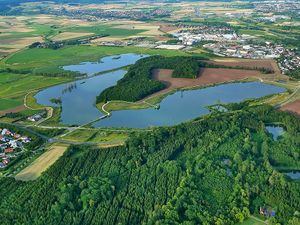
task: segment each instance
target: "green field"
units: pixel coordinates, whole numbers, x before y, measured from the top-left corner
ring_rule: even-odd
[[[99,142],[116,143],[116,142],[123,143],[128,137],[128,133],[124,132],[113,132],[97,130],[75,130],[75,131],[63,137],[64,140],[66,140],[78,142],[92,142],[99,143]]]
[[[9,73],[0,73],[0,110],[3,110],[13,108],[23,104],[23,99],[26,94],[31,91],[68,81],[71,78],[61,77],[46,77],[30,75],[25,75]]]
[[[266,223],[261,222],[252,218],[250,218],[246,220],[242,223],[236,224],[239,225],[265,225]]]
[[[60,83],[68,81],[71,78],[59,77],[48,77],[29,75],[24,75],[8,73],[1,73],[0,76],[0,97],[2,98],[7,97],[20,96],[25,94],[29,92],[30,91],[42,88]]]
[[[14,108],[22,104],[22,100],[18,99],[0,99],[0,111],[3,110]]]
[[[98,61],[102,57],[112,55],[128,53],[147,54],[159,54],[165,56],[185,56],[190,54],[185,52],[180,51],[155,49],[132,47],[117,47],[95,46],[82,46],[70,46],[60,49],[56,50],[48,49],[26,49],[11,56],[4,60],[0,63],[0,67],[10,67],[16,69],[32,69],[45,67],[46,68],[57,68],[61,66],[79,63],[83,61]],[[197,55],[204,55],[202,54],[194,54]]]
[[[105,35],[121,37],[135,35],[142,32],[146,31],[148,30],[138,29],[126,29],[114,28],[113,26],[109,25],[98,25],[94,26],[79,26],[67,28],[62,30],[62,31],[67,32],[89,32],[94,33],[97,35]]]

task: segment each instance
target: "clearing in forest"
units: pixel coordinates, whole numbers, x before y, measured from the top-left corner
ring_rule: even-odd
[[[25,181],[33,180],[37,179],[37,178],[60,158],[68,148],[68,145],[56,144],[55,144],[51,146],[49,150],[48,150],[40,156],[32,163],[15,176],[15,179]]]

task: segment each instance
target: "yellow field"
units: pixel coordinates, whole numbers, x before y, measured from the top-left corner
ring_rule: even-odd
[[[17,49],[21,49],[33,43],[34,42],[42,42],[43,40],[44,39],[40,36],[36,36],[38,37],[27,37],[15,39],[10,39],[12,38],[5,39],[3,38],[0,42],[0,48],[8,48]]]
[[[44,153],[39,157],[31,164],[15,176],[15,179],[25,181],[35,180],[36,179],[45,171],[59,159],[67,149],[69,145],[63,145],[59,144],[61,145],[52,145],[49,150]]]
[[[55,41],[60,41],[64,40],[77,38],[82,37],[88,36],[91,35],[95,34],[93,33],[86,33],[70,32],[65,32],[61,33],[52,38]]]
[[[124,24],[117,26],[113,27],[115,28],[126,29],[139,29],[148,30],[139,34],[140,35],[149,36],[153,36],[165,34],[163,32],[159,31],[159,26],[157,25],[143,24],[137,24],[127,23],[129,24],[124,23]]]

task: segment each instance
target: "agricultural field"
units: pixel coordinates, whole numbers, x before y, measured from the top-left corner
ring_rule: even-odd
[[[18,173],[15,177],[17,180],[28,181],[37,179],[37,178],[60,158],[68,148],[68,145],[55,144],[51,146],[50,146],[48,150],[38,157],[34,162]]]
[[[80,143],[80,142],[84,143],[85,142],[94,143],[101,146],[101,145],[116,144],[116,143],[123,144],[127,139],[129,135],[129,132],[119,132],[95,130],[90,129],[92,130],[83,129],[85,130],[76,130],[62,137],[63,140],[78,142]]]
[[[300,100],[295,100],[295,101],[285,104],[281,109],[281,110],[291,112],[297,114],[299,117],[300,115]]]
[[[149,54],[153,55],[158,54],[166,56],[183,55],[181,56],[189,55],[189,53],[180,51],[168,50],[155,49],[132,47],[117,47],[95,46],[88,46],[82,45],[80,46],[71,46],[63,48],[57,50],[47,49],[26,49],[11,56],[0,62],[0,67],[7,67],[15,69],[26,70],[31,70],[37,73],[45,71],[51,72],[52,71],[62,71],[61,66],[79,63],[83,61],[97,61],[101,58],[105,56],[122,54],[126,53]],[[200,53],[195,55],[201,55]]]
[[[22,74],[6,73],[0,73],[0,103],[1,101],[0,111],[9,109],[13,109],[19,107],[23,107],[18,109],[24,109],[23,105],[25,95],[33,91],[38,90],[43,88],[70,80],[70,78],[62,77],[46,77],[31,75]]]

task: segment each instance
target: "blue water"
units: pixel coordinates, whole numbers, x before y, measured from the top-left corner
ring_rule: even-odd
[[[81,73],[86,74],[89,76],[91,76],[97,73],[106,71],[123,67],[129,65],[133,64],[138,60],[142,58],[149,56],[147,55],[141,55],[130,53],[127,54],[115,55],[102,58],[100,61],[96,62],[83,62],[79,64],[75,65],[72,65],[64,66],[63,69]]]
[[[179,91],[166,97],[160,104],[160,109],[155,109],[151,108],[147,109],[113,111],[112,116],[97,122],[92,125],[96,127],[116,127],[143,128],[155,126],[164,126],[173,125],[210,113],[206,106],[222,103],[236,103],[251,98],[257,98],[272,94],[280,93],[286,90],[279,87],[258,82],[250,82],[248,83],[236,83],[226,84],[195,90]],[[105,89],[114,85],[123,77],[126,71],[122,70],[113,71],[101,75],[59,85],[48,88],[36,94],[35,97],[39,104],[49,106],[59,106],[49,101],[53,98],[60,98],[62,102],[61,123],[68,125],[81,125],[92,121],[103,115],[95,106],[96,97]],[[127,54],[106,57],[95,63],[85,62],[78,65],[65,66],[64,69],[85,73],[90,76],[96,73],[122,67],[134,63],[139,59],[147,55]]]
[[[49,101],[53,98],[61,98],[62,102],[61,123],[69,125],[79,125],[84,124],[93,120],[103,115],[95,106],[96,96],[100,93],[107,88],[116,84],[118,80],[122,78],[127,71],[121,70],[111,72],[101,75],[77,81],[59,85],[48,88],[36,94],[35,97],[38,103],[42,105],[51,106],[59,106]]]
[[[286,90],[283,88],[258,82],[250,82],[248,83],[237,83],[225,84],[196,90],[180,91],[166,97],[160,104],[160,109],[148,108],[150,109],[129,110],[113,111],[111,117],[105,119],[94,123],[94,127],[119,127],[142,128],[157,126],[163,126],[174,125],[209,113],[209,110],[205,107],[218,103],[233,103],[240,102],[247,99],[253,98],[257,98],[272,94],[280,93]]]
[[[284,133],[284,129],[282,127],[278,126],[266,126],[267,131],[272,134],[273,140],[278,140],[278,137],[282,135]]]
[[[300,180],[300,171],[291,171],[293,172],[290,172],[284,173],[293,180]]]

